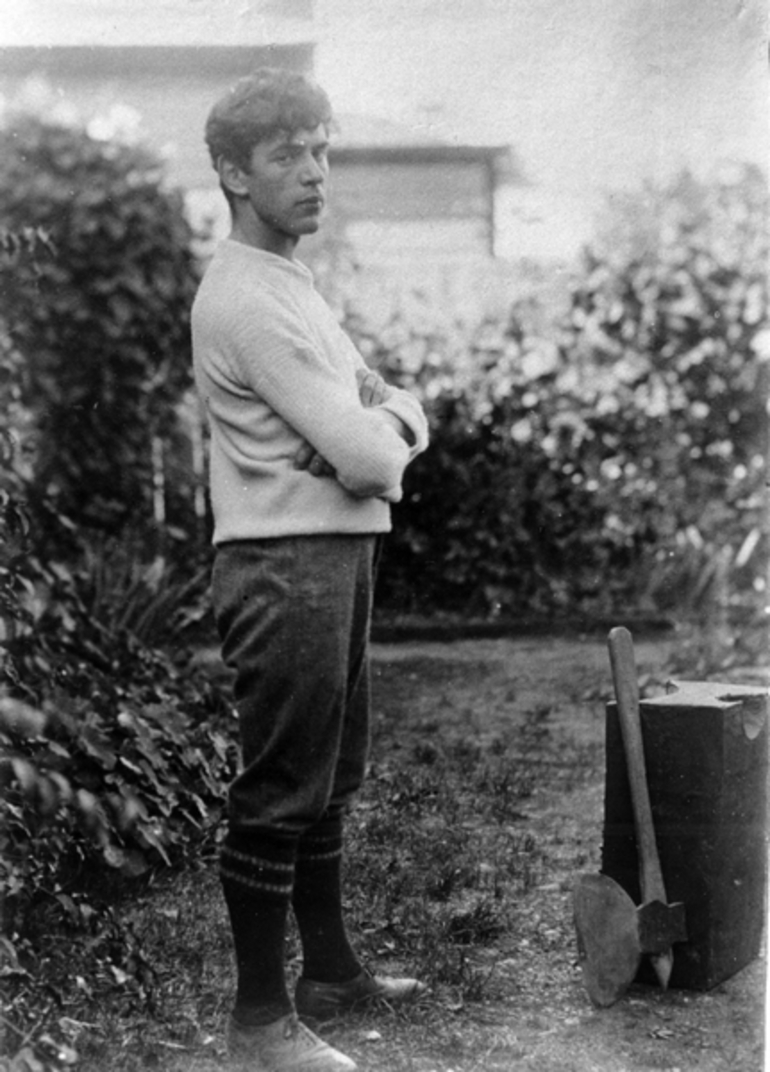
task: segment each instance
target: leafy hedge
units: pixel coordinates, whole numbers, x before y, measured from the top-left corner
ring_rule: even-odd
[[[432,446],[410,468],[380,582],[380,598],[392,608],[525,615],[576,610],[605,613],[629,608],[693,613],[699,602],[725,601],[751,608],[764,600],[761,564],[767,553],[762,507],[770,337],[767,327],[767,188],[762,173],[747,167],[702,184],[686,174],[662,190],[649,189],[617,205],[614,226],[586,252],[572,284],[568,309],[542,339],[527,329],[515,305],[508,321],[489,321],[473,329],[438,323],[417,328],[397,314],[385,331],[372,332],[361,318],[348,315],[347,327],[372,363],[423,397],[432,424]]]
[[[0,965],[5,987],[5,1044],[19,1072],[43,1072],[71,1064],[77,1057],[56,1029],[56,991],[47,968],[51,934],[80,935],[101,952],[82,980],[68,980],[89,992],[107,968],[113,985],[127,990],[132,1000],[145,1001],[142,952],[111,909],[117,891],[128,892],[138,879],[170,864],[196,859],[214,842],[237,759],[234,746],[236,724],[228,701],[210,677],[191,669],[184,654],[185,628],[197,620],[189,582],[170,585],[162,570],[136,565],[126,572],[123,546],[106,546],[95,569],[93,550],[83,555],[78,567],[36,557],[23,498],[23,477],[9,464],[3,468],[0,532],[0,584],[3,634],[0,649],[0,903],[3,908]],[[175,635],[176,659],[162,652],[155,642],[161,630]],[[0,402],[11,380],[0,376]],[[16,363],[2,360],[3,373]]]
[[[174,405],[190,382],[189,313],[198,278],[190,228],[185,218],[181,193],[167,188],[160,159],[140,145],[93,137],[84,126],[56,124],[33,114],[11,114],[0,131],[0,213],[8,230],[19,232],[30,226],[46,230],[57,255],[22,266],[13,288],[13,334],[27,364],[22,395],[35,416],[37,437],[34,490],[78,523],[116,533],[129,517],[152,521],[152,436],[170,434],[176,425]],[[170,488],[171,509],[184,512],[184,504]],[[9,308],[8,276],[0,297]]]
[[[173,635],[177,657],[185,657],[184,632],[201,618],[206,582],[199,576],[175,578],[161,558],[144,565],[148,551],[126,537],[98,541],[59,510],[60,496],[38,496],[34,512],[28,502],[36,471],[23,454],[24,437],[37,418],[27,399],[29,357],[13,340],[28,341],[14,322],[0,321],[0,722],[3,860],[0,866],[0,893],[7,919],[19,915],[18,904],[42,889],[50,890],[97,857],[124,874],[139,874],[155,862],[169,862],[215,823],[234,762],[229,739],[231,713],[209,681],[191,674],[160,651]],[[0,277],[5,295],[23,295],[30,279],[48,274],[61,255],[45,231],[30,229],[0,236]],[[60,540],[41,540],[38,524],[45,508],[49,533]],[[41,548],[60,544],[68,553],[41,554]],[[24,305],[9,306],[23,323]]]
[[[216,724],[231,716],[207,682],[185,672],[159,650],[173,634],[177,655],[184,650],[183,629],[200,617],[205,580],[195,574],[177,576],[146,542],[152,516],[151,436],[176,425],[176,402],[189,383],[189,309],[198,275],[180,195],[165,188],[160,162],[139,146],[97,139],[79,126],[63,127],[26,114],[12,117],[0,134],[0,205],[15,228],[3,233],[0,251],[0,362],[0,439],[4,448],[0,473],[0,657],[4,857],[0,893],[10,914],[23,918],[17,904],[100,859],[124,874],[137,874],[154,863],[176,859],[217,817],[234,757]]]
[[[77,1057],[56,1029],[54,992],[45,967],[47,945],[60,927],[108,949],[113,980],[141,991],[141,959],[108,906],[116,890],[157,869],[198,855],[215,836],[235,764],[233,712],[214,682],[187,666],[184,632],[200,618],[205,584],[197,575],[175,576],[147,544],[128,535],[150,532],[148,524],[133,525],[134,516],[148,513],[148,428],[174,424],[174,403],[189,374],[180,366],[192,262],[184,229],[163,229],[179,208],[134,169],[135,156],[92,144],[83,133],[46,131],[40,141],[56,148],[53,170],[63,163],[83,196],[92,187],[94,223],[80,202],[76,227],[63,204],[58,228],[49,230],[29,226],[0,234],[0,647],[0,970],[5,986],[3,1048],[11,1055],[0,1066],[38,1072],[71,1064]],[[102,294],[112,294],[116,276],[137,262],[132,242],[156,261],[146,267],[147,302],[134,275],[133,312],[125,340],[120,333],[120,315],[83,316],[99,289],[99,255],[81,295],[68,271],[80,255],[85,273],[88,234],[98,248],[101,225],[116,242],[103,266]],[[157,345],[140,338],[138,320],[144,307],[146,328],[167,333]],[[180,317],[172,326],[152,316],[165,280],[165,315]],[[120,182],[110,169],[119,156],[128,169]],[[79,172],[76,157],[81,150],[95,174]],[[93,527],[107,529],[130,518],[114,537]],[[74,323],[79,320],[84,345],[77,349]],[[44,213],[29,212],[29,220],[49,219]],[[0,170],[16,175],[5,157]],[[62,193],[58,171],[51,188]],[[102,409],[98,392],[108,384]]]

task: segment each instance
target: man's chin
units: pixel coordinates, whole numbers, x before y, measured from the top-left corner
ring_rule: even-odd
[[[296,225],[295,232],[298,237],[304,235],[314,234],[320,229],[321,221],[320,215],[316,217],[310,217],[301,221]]]

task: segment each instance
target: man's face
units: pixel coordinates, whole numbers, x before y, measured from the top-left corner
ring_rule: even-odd
[[[280,234],[296,238],[317,232],[326,198],[326,185],[329,173],[328,158],[329,141],[326,127],[322,124],[313,130],[302,130],[291,133],[283,132],[257,144],[253,151],[250,172],[241,174],[244,190],[254,211],[265,226]]]

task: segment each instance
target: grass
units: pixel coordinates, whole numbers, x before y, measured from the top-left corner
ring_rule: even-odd
[[[617,1047],[602,1065],[609,1016],[598,1035],[595,1014],[587,1009],[576,966],[570,902],[572,879],[581,870],[598,870],[603,771],[603,707],[611,688],[603,643],[561,640],[491,641],[377,648],[373,673],[374,721],[370,775],[349,820],[346,887],[348,919],[360,954],[378,970],[415,973],[430,985],[430,995],[413,1009],[358,1016],[331,1026],[327,1037],[371,1072],[502,1072],[515,1066],[558,1072],[622,1068]],[[83,924],[50,946],[51,1032],[78,1052],[77,1072],[139,1072],[212,1072],[223,1067],[222,1029],[233,997],[232,953],[213,856],[183,874],[167,874],[137,895],[120,900],[112,935],[90,934]],[[638,646],[641,675],[655,676],[671,648],[671,641]],[[299,971],[299,945],[293,931],[286,945],[289,972]],[[646,1064],[633,1067],[713,1068],[699,1049],[696,1063]],[[617,1020],[621,1051],[629,1026]],[[660,1047],[645,1037],[652,1059]]]

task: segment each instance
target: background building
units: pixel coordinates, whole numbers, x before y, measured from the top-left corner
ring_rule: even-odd
[[[46,99],[83,117],[99,116],[104,130],[111,124],[129,127],[167,155],[170,178],[185,189],[195,223],[210,220],[216,234],[225,229],[228,215],[202,140],[203,123],[212,104],[239,76],[264,63],[313,73],[318,30],[314,0],[260,0],[245,4],[182,0],[151,5],[140,0],[77,4],[62,0],[54,41],[0,48],[0,90],[6,98]],[[332,153],[331,228],[348,246],[356,260],[379,266],[418,262],[420,271],[492,258],[497,248],[496,197],[501,186],[522,179],[507,146],[448,144],[375,117],[347,117],[341,113]],[[72,22],[61,15],[70,7]]]
[[[550,0],[274,0],[3,0],[0,46],[0,92],[15,93],[26,77],[38,71],[51,79],[56,99],[87,111],[119,105],[112,119],[139,115],[139,131],[169,153],[170,175],[187,186],[195,215],[223,212],[199,135],[210,101],[241,72],[266,59],[315,71],[341,115],[334,209],[367,261],[440,266],[469,259],[489,260],[490,248],[507,262],[536,259],[553,269],[569,265],[606,213],[608,198],[649,181],[667,180],[684,167],[703,178],[722,161],[768,163],[767,13],[765,0]]]

